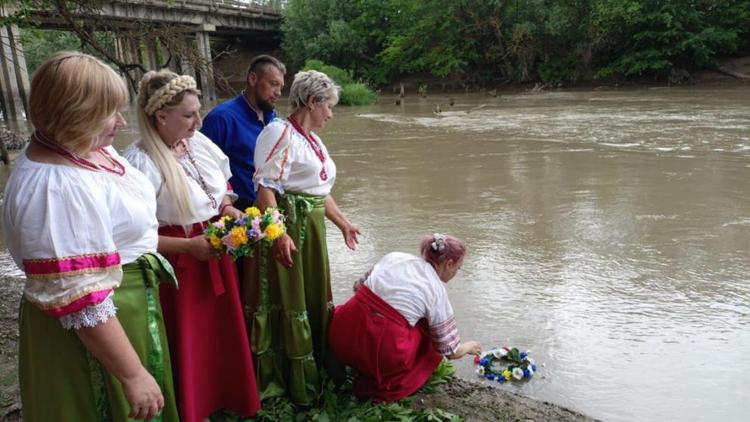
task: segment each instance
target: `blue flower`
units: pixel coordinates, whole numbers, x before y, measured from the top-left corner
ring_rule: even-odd
[[[527,352],[521,352],[519,355],[519,356],[521,359],[525,359],[527,356],[528,355]]]
[[[491,381],[495,379],[495,375],[490,373],[485,375],[486,379],[490,380]]]
[[[485,358],[481,358],[479,362],[480,365],[485,366],[489,364],[489,360]]]
[[[525,378],[530,378],[531,374],[529,370],[527,369],[523,369],[523,374]]]
[[[497,382],[500,383],[504,383],[506,381],[504,377],[502,376],[498,376],[497,378]]]
[[[533,371],[535,372],[537,371],[537,367],[536,364],[532,364],[531,366]]]

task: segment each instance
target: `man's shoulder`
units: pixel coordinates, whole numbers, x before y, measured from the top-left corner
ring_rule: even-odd
[[[241,117],[242,108],[240,107],[242,104],[238,102],[239,96],[234,98],[227,100],[221,103],[216,106],[206,115],[205,119],[217,119],[230,120],[238,118],[242,118]]]

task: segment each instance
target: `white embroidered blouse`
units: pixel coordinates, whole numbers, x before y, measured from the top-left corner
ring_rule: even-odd
[[[222,199],[228,194],[236,199],[236,195],[228,189],[227,181],[231,176],[228,157],[208,138],[200,132],[196,132],[192,138],[186,140],[190,152],[190,156],[185,152],[176,157],[188,176],[188,186],[192,205],[195,213],[189,221],[180,221],[178,210],[167,189],[162,175],[156,165],[146,152],[136,143],[130,145],[123,154],[132,165],[144,173],[157,193],[157,209],[156,213],[159,224],[163,226],[176,225],[190,225],[194,223],[207,221],[218,214]],[[215,207],[201,185],[201,179],[205,182],[207,190],[216,201]]]
[[[256,191],[261,185],[270,188],[282,194],[287,191],[291,192],[325,196],[329,194],[334,184],[336,176],[336,167],[325,146],[317,135],[310,133],[322,150],[324,161],[323,164],[308,140],[291,125],[288,121],[277,118],[267,125],[257,138],[254,159],[256,168],[253,178]],[[325,178],[321,177],[321,170],[325,170]]]
[[[415,326],[421,318],[425,318],[428,323],[431,339],[437,350],[444,355],[451,355],[457,350],[460,340],[454,317],[454,313],[444,285],[431,265],[422,258],[410,254],[399,252],[394,252],[386,255],[374,266],[364,281],[364,285],[391,306],[405,318],[410,326]]]
[[[112,147],[107,147],[108,153],[125,167],[125,174],[121,176],[106,172],[97,172],[77,167],[31,161],[24,150],[18,157],[6,186],[3,219],[8,250],[18,266],[26,273],[25,298],[51,316],[59,317],[65,328],[97,325],[116,313],[111,298],[112,291],[119,286],[122,279],[121,265],[132,262],[145,253],[156,251],[158,241],[155,196],[154,191],[144,175],[129,165]]]

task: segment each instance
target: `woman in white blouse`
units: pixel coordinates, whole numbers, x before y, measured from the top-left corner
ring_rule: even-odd
[[[157,285],[162,281],[175,281],[170,265],[156,253],[158,241],[154,191],[143,174],[132,167],[111,148],[116,132],[126,124],[120,112],[128,103],[128,91],[120,76],[96,58],[77,52],[57,52],[36,70],[31,86],[29,117],[35,129],[28,147],[20,154],[6,186],[3,220],[8,250],[27,277],[20,312],[19,375],[24,421],[68,420],[73,421],[151,419],[161,412],[161,421],[178,421],[167,343],[163,325]]]
[[[275,119],[259,135],[255,151],[256,171],[253,178],[258,193],[257,199],[260,210],[278,206],[286,215],[287,233],[276,241],[271,250],[261,250],[260,256],[247,260],[243,293],[245,304],[249,309],[248,327],[257,368],[260,390],[263,398],[286,394],[297,404],[310,405],[316,399],[321,387],[321,370],[327,369],[332,377],[341,374],[331,372],[343,369],[331,360],[326,341],[329,322],[333,310],[324,218],[330,219],[342,232],[346,246],[355,250],[359,229],[345,218],[330,193],[336,178],[336,167],[321,139],[313,131],[324,127],[333,114],[333,109],[337,102],[339,89],[327,75],[316,71],[304,71],[296,74],[290,90],[291,115],[285,120]]]
[[[216,256],[203,231],[210,220],[222,215],[237,218],[243,214],[231,204],[236,197],[226,181],[230,178],[229,160],[219,148],[198,131],[201,125],[199,92],[192,77],[164,70],[148,72],[141,81],[138,99],[138,115],[141,140],[131,145],[123,155],[145,174],[157,192],[157,217],[159,224],[159,249],[175,267],[179,286],[162,286],[161,297],[174,365],[180,417],[182,421],[202,421],[218,410],[225,409],[245,417],[255,415],[260,406],[251,356],[240,299],[235,265],[228,255]]]
[[[451,236],[435,234],[423,239],[420,247],[421,257],[399,252],[387,254],[361,279],[355,285],[355,296],[337,308],[329,331],[330,346],[338,358],[355,369],[354,390],[357,397],[379,401],[397,401],[417,391],[429,378],[443,358],[457,359],[469,354],[479,355],[481,346],[475,341],[460,342],[453,311],[444,284],[452,280],[464,262],[465,248],[459,240]]]

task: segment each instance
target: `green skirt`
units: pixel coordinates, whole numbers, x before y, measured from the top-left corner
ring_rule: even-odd
[[[82,344],[74,330],[65,330],[57,318],[51,317],[23,298],[20,309],[19,375],[24,421],[127,421],[130,408],[119,381],[107,372]],[[117,317],[145,368],[151,373],[159,384],[165,399],[165,405],[160,415],[154,421],[178,421],[171,367],[159,300],[158,282],[174,280],[171,267],[165,259],[155,254],[145,254],[135,262],[123,266],[123,279],[121,285],[114,290],[113,301],[117,309]]]
[[[298,250],[292,257],[295,264],[288,270],[274,260],[269,246],[259,246],[253,257],[246,258],[244,271],[243,300],[260,393],[263,400],[287,394],[293,402],[303,405],[312,405],[321,391],[324,369],[334,378],[343,372],[343,367],[335,362],[328,350],[327,333],[333,310],[325,225],[325,197],[286,193],[279,202],[279,207],[286,217],[287,232],[293,240]]]

